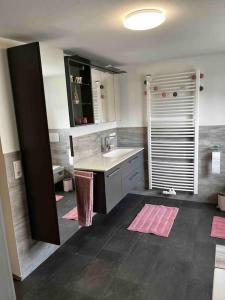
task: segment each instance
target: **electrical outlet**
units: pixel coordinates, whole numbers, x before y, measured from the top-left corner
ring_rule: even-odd
[[[18,161],[14,161],[13,163],[14,171],[15,179],[18,179],[22,177],[22,169],[21,162],[19,159]]]

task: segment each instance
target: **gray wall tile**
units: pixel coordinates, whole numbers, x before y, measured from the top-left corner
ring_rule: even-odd
[[[18,180],[15,179],[13,169],[13,161],[21,159],[19,152],[11,153],[5,155],[5,159],[10,196],[16,240],[19,254],[19,259],[22,273],[24,277],[30,273],[58,248],[57,246],[35,241],[31,239],[29,219],[27,207],[25,187],[23,178]],[[204,126],[200,127],[199,144],[199,194],[192,198],[197,201],[208,202],[216,202],[216,192],[225,191],[225,126]],[[85,158],[91,155],[101,152],[101,137],[113,132],[117,133],[117,142],[119,147],[145,147],[145,176],[147,181],[147,130],[145,126],[128,128],[119,128],[100,132],[73,138],[73,142],[75,155],[75,160]],[[53,164],[64,165],[68,172],[72,172],[73,168],[69,163],[69,148],[70,150],[69,140],[70,130],[52,130],[49,132],[59,132],[60,138],[59,143],[51,143],[51,148]],[[221,145],[221,175],[211,175],[211,152],[210,147],[216,144]]]
[[[55,251],[59,247],[57,246],[32,240],[31,236],[29,218],[26,197],[26,193],[25,186],[23,178],[21,179],[15,179],[13,168],[13,161],[21,159],[19,151],[14,153],[9,153],[4,155],[5,162],[7,170],[7,177],[9,189],[10,202],[12,213],[15,236],[21,271],[22,277],[23,279],[27,276]]]
[[[116,129],[112,129],[108,130],[102,131],[95,133],[86,135],[78,137],[74,137],[73,140],[74,149],[75,157],[74,156],[75,161],[79,160],[80,159],[84,159],[88,157],[96,154],[101,153],[101,139],[110,134],[110,133],[117,132]],[[117,143],[117,136],[114,140],[114,144],[116,147]]]

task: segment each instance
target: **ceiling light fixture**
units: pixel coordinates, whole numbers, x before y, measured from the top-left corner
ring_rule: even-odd
[[[154,28],[162,24],[165,20],[165,14],[163,11],[156,9],[144,9],[142,10],[138,10],[133,12],[126,15],[123,21],[124,26],[129,29],[134,30],[146,30]]]

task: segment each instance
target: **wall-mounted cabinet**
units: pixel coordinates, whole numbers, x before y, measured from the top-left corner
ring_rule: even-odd
[[[8,49],[8,55],[9,65],[14,101],[17,123],[20,145],[27,196],[30,219],[32,237],[33,239],[55,244],[60,244],[59,228],[57,214],[51,155],[49,139],[48,123],[46,109],[46,105],[41,56],[41,52],[39,43],[33,43],[11,48]]]
[[[92,66],[90,61],[76,56],[66,56],[65,59],[66,79],[67,85],[68,102],[70,119],[70,126],[72,127],[80,125],[92,124],[96,124],[115,121],[117,120],[116,106],[116,102],[118,99],[118,78],[115,77],[118,75],[99,67]]]
[[[85,59],[78,60],[74,57],[64,57],[63,50],[51,48],[42,43],[35,42],[8,49],[8,58],[13,94],[24,174],[32,235],[33,239],[55,244],[60,244],[60,231],[57,210],[51,151],[49,137],[49,130],[57,130],[82,125],[114,121],[116,120],[116,86],[115,74],[93,66]],[[63,158],[61,163],[54,163],[63,166],[67,159]],[[97,207],[95,211],[100,212]]]

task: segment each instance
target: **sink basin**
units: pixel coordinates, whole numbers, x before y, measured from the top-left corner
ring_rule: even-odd
[[[133,148],[118,148],[120,149],[115,149],[107,153],[103,154],[103,157],[114,158],[118,158],[123,156],[134,150]]]

